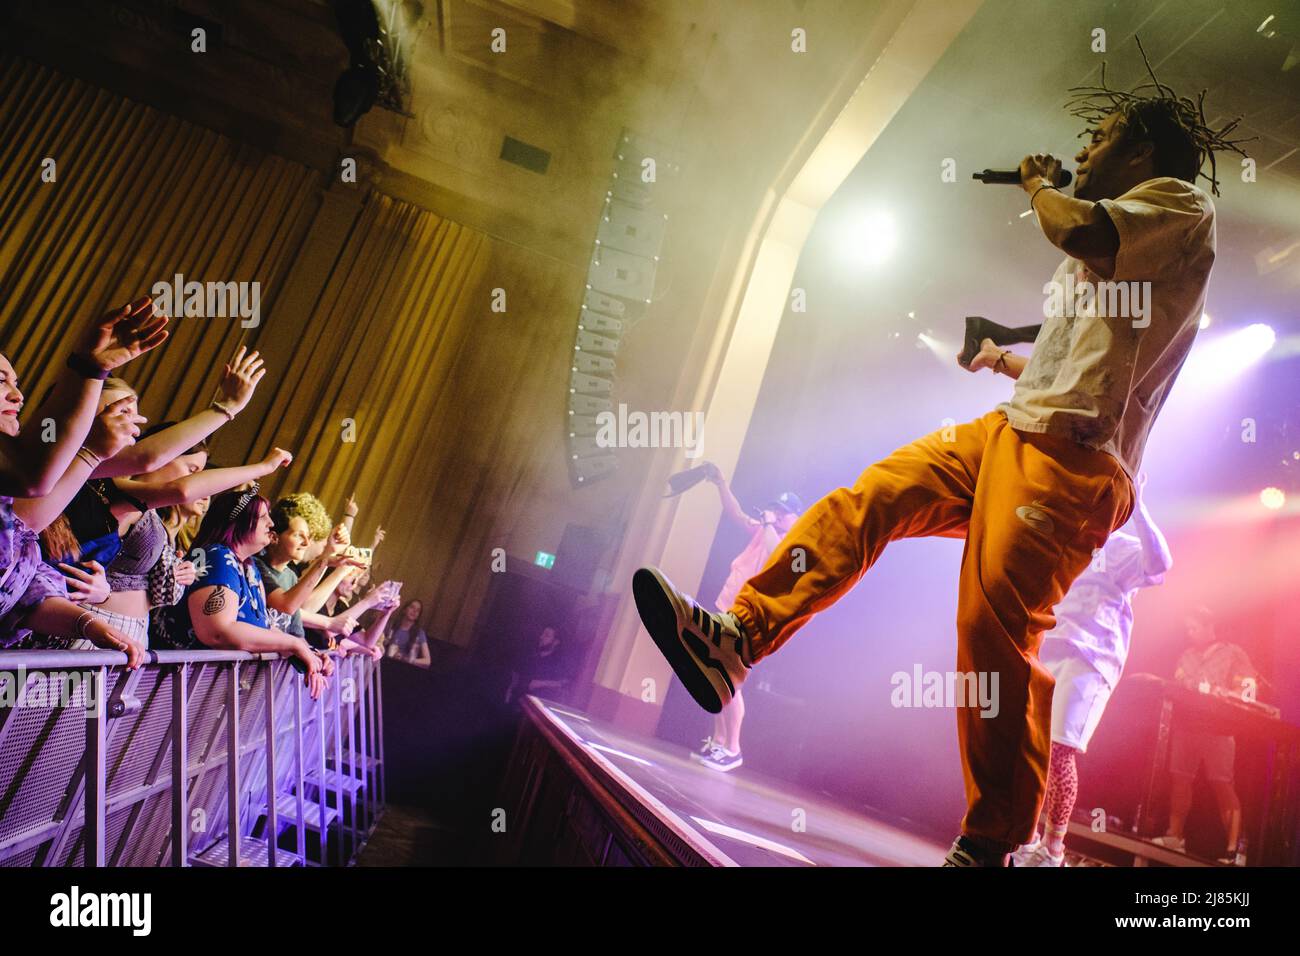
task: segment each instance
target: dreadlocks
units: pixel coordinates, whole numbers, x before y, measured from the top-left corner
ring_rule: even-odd
[[[1151,81],[1126,92],[1110,89],[1106,84],[1103,61],[1100,86],[1071,87],[1067,108],[1071,114],[1095,125],[1111,113],[1121,114],[1126,141],[1143,141],[1152,143],[1156,168],[1167,174],[1191,182],[1204,175],[1201,171],[1207,157],[1210,163],[1209,181],[1215,196],[1219,195],[1215,151],[1229,150],[1248,157],[1239,145],[1251,140],[1227,138],[1241,121],[1240,116],[1216,131],[1208,125],[1204,109],[1205,89],[1194,100],[1176,95],[1174,90],[1157,79],[1139,40],[1137,44]]]

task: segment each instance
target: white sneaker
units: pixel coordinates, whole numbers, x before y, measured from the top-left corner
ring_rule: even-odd
[[[714,745],[708,755],[703,757],[700,762],[705,766],[713,770],[721,772],[729,772],[739,768],[744,763],[739,750],[733,753],[718,745]]]
[[[1059,856],[1053,856],[1042,842],[1023,846],[1012,854],[1014,866],[1019,867],[1061,867],[1065,866],[1063,853]]]
[[[653,567],[637,569],[633,577],[633,593],[639,614],[647,630],[683,685],[701,707],[715,715],[734,699],[751,666],[747,641],[733,614],[710,612],[699,606],[691,596],[679,592],[664,575]]]
[[[1153,838],[1151,842],[1156,845],[1181,853],[1186,853],[1185,842],[1185,838],[1166,835]]]
[[[697,750],[692,752],[689,756],[692,761],[701,762],[707,758],[715,745],[713,736],[707,736],[702,742],[701,747]]]

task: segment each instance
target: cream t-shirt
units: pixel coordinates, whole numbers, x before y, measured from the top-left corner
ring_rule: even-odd
[[[1011,400],[998,406],[1016,430],[1053,433],[1115,456],[1132,480],[1137,476],[1148,434],[1191,348],[1204,307],[1209,276],[1215,255],[1215,211],[1209,195],[1193,184],[1168,176],[1145,181],[1115,200],[1099,200],[1117,229],[1119,240],[1113,275],[1107,279],[1092,272],[1083,262],[1066,257],[1045,289],[1045,317],[1029,360],[1015,386]]]

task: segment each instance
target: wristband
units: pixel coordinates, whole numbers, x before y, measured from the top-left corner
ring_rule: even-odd
[[[1049,182],[1045,182],[1037,188],[1031,196],[1031,209],[1035,208],[1033,205],[1035,197],[1044,189],[1051,189],[1058,190],[1058,187]]]
[[[103,369],[91,360],[75,352],[70,354],[67,360],[67,366],[83,378],[103,381],[109,377],[109,370]]]
[[[235,412],[234,412],[226,406],[215,400],[213,400],[210,405],[211,408],[225,415],[228,421],[233,421],[235,417]]]
[[[88,639],[86,632],[86,627],[88,620],[92,621],[97,617],[94,613],[89,611],[85,611],[77,620],[75,627],[77,637],[84,640]]]

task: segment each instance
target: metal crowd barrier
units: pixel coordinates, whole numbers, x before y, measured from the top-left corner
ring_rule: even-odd
[[[312,702],[299,672],[277,655],[211,651],[151,651],[139,669],[126,672],[124,654],[102,651],[0,651],[0,866],[229,866],[344,865],[354,862],[385,808],[380,663],[357,655],[335,659],[335,672],[320,699]]]

